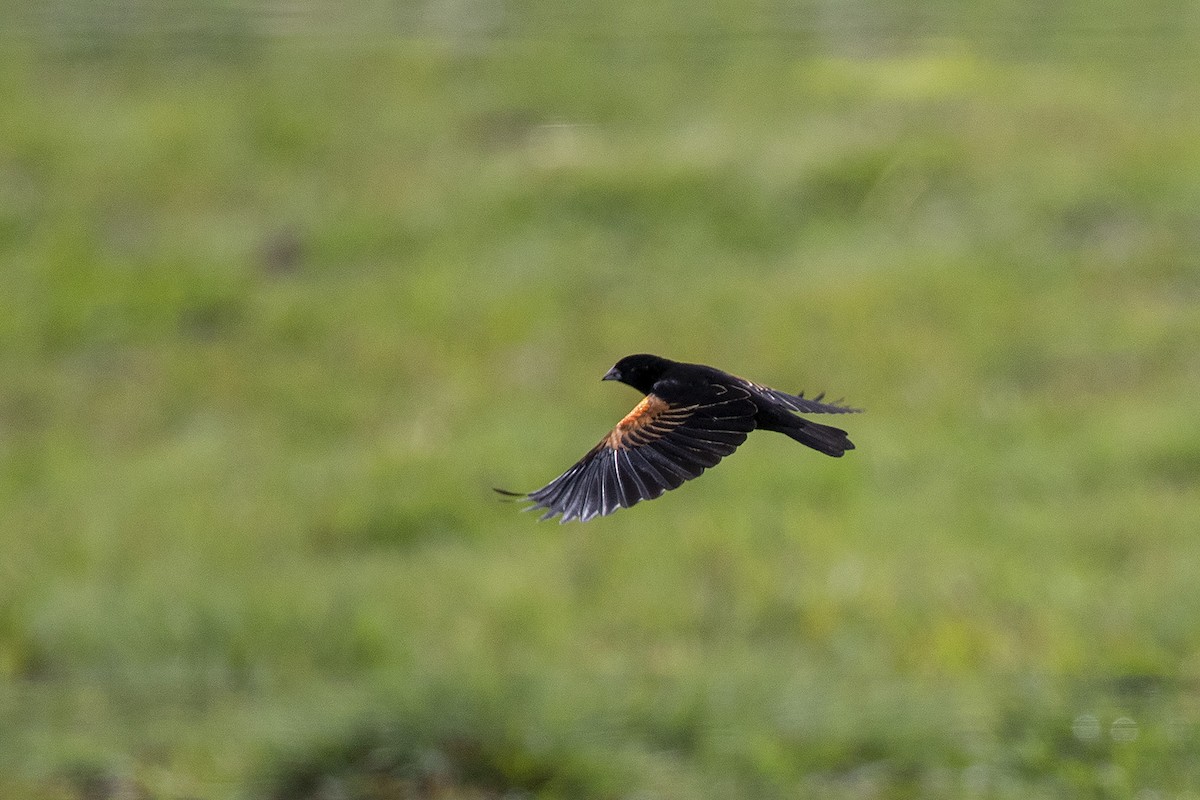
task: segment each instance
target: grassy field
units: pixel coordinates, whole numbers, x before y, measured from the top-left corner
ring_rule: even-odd
[[[204,16],[126,4],[18,3],[0,50],[0,798],[43,800],[522,798],[1200,798],[1200,70],[1190,55],[1200,19],[1166,2],[1124,20],[1116,3],[982,12],[904,5],[655,7],[610,0],[583,11],[465,3],[419,6],[214,3]],[[717,470],[655,502],[583,525],[551,526],[496,500],[490,487],[536,488],[569,465],[638,399],[630,389],[597,381],[619,356],[641,351],[708,362],[787,390],[827,391],[869,411],[844,421],[859,449],[838,461],[760,433]]]

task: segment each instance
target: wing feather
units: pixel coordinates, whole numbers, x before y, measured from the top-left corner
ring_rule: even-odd
[[[653,393],[645,397],[615,428],[579,461],[547,485],[526,495],[535,508],[544,510],[543,519],[561,516],[561,522],[577,519],[586,521],[658,496],[703,473],[733,452],[753,429],[756,410],[748,387],[711,384],[705,387],[689,387],[686,402],[671,402]]]
[[[811,398],[805,396],[803,392],[794,395],[743,379],[739,379],[748,387],[795,412],[804,413],[824,413],[833,414],[860,413],[862,409],[847,406],[842,404],[842,400],[831,402],[823,402],[825,395],[824,391]]]
[[[631,455],[629,450],[614,451],[616,459],[624,459],[625,467],[621,474],[627,488],[626,495],[626,507],[633,505],[641,498],[652,499],[661,495],[664,490],[664,485],[653,480],[657,474],[654,469],[641,460],[640,469],[632,463],[635,456]]]
[[[667,490],[678,488],[682,483],[696,476],[690,473],[681,465],[669,458],[658,450],[651,448],[643,448],[635,451],[662,476]]]
[[[576,518],[584,519],[594,501],[594,496],[598,487],[596,481],[596,470],[597,464],[594,457],[588,461],[575,480],[577,486],[573,491],[573,511]]]
[[[672,470],[657,464],[650,454],[655,451],[646,448],[624,451],[635,465],[641,479],[653,490],[658,490],[654,496],[658,496],[666,491],[676,488],[684,482],[687,478],[676,475]]]

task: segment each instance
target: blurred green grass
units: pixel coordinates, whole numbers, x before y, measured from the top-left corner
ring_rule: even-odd
[[[866,6],[778,27],[784,12],[711,3],[687,15],[613,2],[573,14],[492,6],[371,9],[222,4],[203,14],[120,20],[72,4],[18,5],[0,71],[0,678],[0,797],[157,797],[1183,797],[1200,790],[1199,427],[1200,119],[1187,11],[1163,3],[1135,21],[1083,3],[1049,15]],[[654,503],[582,526],[542,525],[491,498],[490,486],[536,487],[576,459],[637,398],[596,379],[620,356],[637,350],[706,361],[788,390],[833,391],[870,412],[847,422],[859,450],[834,462],[777,437],[756,437],[722,468]]]

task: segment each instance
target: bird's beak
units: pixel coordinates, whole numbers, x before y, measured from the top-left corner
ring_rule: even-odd
[[[614,366],[602,377],[602,381],[615,380],[620,380],[621,375],[618,369]]]

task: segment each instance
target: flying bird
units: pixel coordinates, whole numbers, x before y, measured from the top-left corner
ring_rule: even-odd
[[[780,392],[709,366],[678,362],[647,353],[623,357],[601,379],[621,381],[646,395],[599,443],[564,473],[540,489],[525,494],[496,489],[501,494],[533,501],[529,509],[545,509],[542,520],[561,515],[560,523],[576,518],[585,521],[655,498],[704,472],[734,451],[755,428],[779,432],[828,456],[839,457],[855,447],[842,429],[805,420],[794,413],[856,414],[860,409],[823,401],[824,393],[812,398]]]

